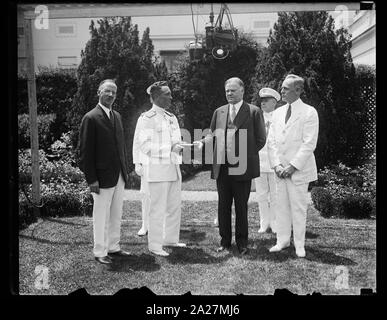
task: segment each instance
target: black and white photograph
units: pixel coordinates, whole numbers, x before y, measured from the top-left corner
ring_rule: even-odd
[[[16,201],[9,215],[15,220],[16,274],[12,292],[17,295],[58,296],[80,294],[95,296],[113,296],[127,289],[153,296],[268,296],[285,292],[289,295],[357,296],[377,294],[376,207],[376,4],[364,2],[193,3],[17,3],[17,34],[15,94],[16,100],[10,108],[17,119],[12,141],[17,156],[13,189]],[[232,316],[242,312],[238,304],[167,309],[151,304],[140,309],[142,314],[178,317],[184,313]]]

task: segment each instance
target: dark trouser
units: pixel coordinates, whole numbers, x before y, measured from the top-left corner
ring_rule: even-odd
[[[235,203],[235,214],[236,218],[235,225],[235,240],[238,248],[242,248],[247,247],[248,239],[248,220],[247,216],[248,208],[248,203],[251,187],[251,180],[237,181],[234,176],[228,174],[228,167],[222,164],[217,182],[218,200],[218,215],[219,231],[221,238],[221,246],[227,247],[231,246],[232,234],[231,211],[233,199]]]

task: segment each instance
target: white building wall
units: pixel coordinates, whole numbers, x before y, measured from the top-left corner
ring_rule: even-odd
[[[58,66],[58,59],[69,62],[71,59],[78,65],[81,60],[80,55],[90,37],[89,27],[92,19],[88,18],[79,18],[75,19],[49,19],[49,27],[47,30],[33,28],[33,39],[35,66],[37,71],[39,66]],[[156,55],[163,51],[181,51],[185,50],[189,43],[195,39],[192,18],[189,14],[184,16],[162,16],[132,17],[132,23],[138,25],[140,40],[146,27],[150,27],[150,37],[153,41],[154,49]],[[268,37],[270,28],[272,28],[278,17],[277,13],[258,13],[254,14],[232,14],[233,24],[239,30],[250,34],[259,42],[265,45]],[[205,31],[205,26],[209,19],[209,15],[194,15],[194,23],[198,34],[204,35]],[[18,51],[21,70],[25,54],[24,37],[21,37]],[[73,34],[64,35],[57,32],[59,27],[72,26],[74,30]],[[20,15],[18,21],[18,26],[23,26],[23,20]],[[217,14],[215,12],[214,23],[216,22]],[[223,24],[227,21],[226,17],[223,18]],[[93,19],[97,27],[97,19]]]

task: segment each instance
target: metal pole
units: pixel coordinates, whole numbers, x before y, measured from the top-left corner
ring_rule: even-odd
[[[25,19],[26,52],[27,60],[27,74],[28,96],[30,127],[31,152],[32,166],[32,200],[35,205],[40,205],[40,182],[39,159],[38,129],[37,118],[37,108],[36,89],[35,72],[33,48],[32,30],[33,26],[33,19]],[[39,213],[39,209],[34,206],[34,211],[37,216]]]

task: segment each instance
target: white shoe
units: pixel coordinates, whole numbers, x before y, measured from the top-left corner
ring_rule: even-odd
[[[268,250],[270,251],[268,252],[278,252],[290,246],[290,244],[283,245],[279,245],[277,244]]]
[[[154,250],[151,250],[149,249],[150,252],[156,255],[163,256],[169,256],[169,253],[161,249],[162,250],[156,250],[158,251]]]
[[[137,235],[140,236],[144,236],[149,232],[143,228],[142,228],[138,231]]]
[[[305,257],[306,255],[305,249],[303,248],[296,248],[296,255],[301,258]]]
[[[164,244],[164,246],[177,247],[186,247],[186,244],[184,243],[172,243],[170,244]]]

